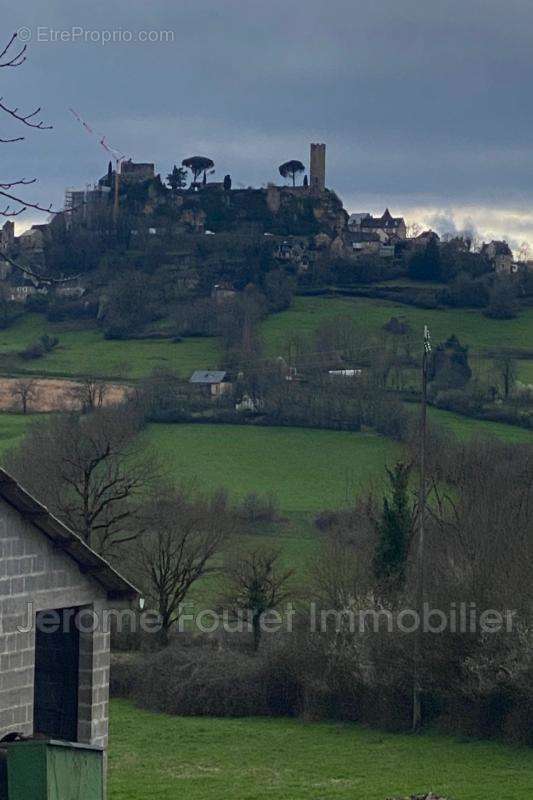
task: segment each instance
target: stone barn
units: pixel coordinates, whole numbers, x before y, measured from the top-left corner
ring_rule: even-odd
[[[30,495],[8,474],[0,468],[0,739],[15,733],[105,748],[107,743],[110,642],[109,626],[110,612],[131,605],[138,597],[137,591],[104,560]]]

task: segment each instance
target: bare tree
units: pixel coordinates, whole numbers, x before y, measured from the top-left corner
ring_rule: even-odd
[[[20,404],[23,414],[27,414],[29,403],[35,401],[38,395],[38,384],[34,379],[28,378],[22,378],[14,383],[12,389],[12,395]]]
[[[109,389],[108,384],[100,379],[90,376],[85,376],[71,391],[71,396],[75,402],[79,404],[82,413],[88,413],[102,408]]]
[[[516,361],[510,356],[504,354],[494,360],[493,364],[494,368],[502,387],[504,400],[508,400],[510,394],[517,380],[517,370]]]
[[[0,197],[4,198],[7,204],[0,211],[0,216],[9,217],[17,216],[29,208],[41,211],[48,212],[52,210],[52,206],[46,207],[22,198],[19,193],[20,189],[36,182],[36,177],[0,181]],[[0,97],[0,111],[26,128],[41,130],[51,129],[51,125],[45,125],[43,121],[38,119],[42,108],[38,107],[27,113],[20,111],[18,107],[6,104]],[[26,61],[27,45],[19,46],[15,32],[0,53],[0,69],[18,68]],[[25,137],[21,135],[9,138],[0,138],[0,143],[14,143],[23,141]]]
[[[233,528],[234,516],[228,509],[226,494],[219,492],[210,497],[192,496],[181,490],[166,488],[156,494],[143,514],[146,531],[139,540],[137,551],[137,564],[141,567],[140,582],[147,582],[147,593],[160,614],[161,622],[161,642],[164,647],[168,644],[171,628],[179,620],[182,604],[193,585],[215,569],[214,560]]]
[[[267,612],[274,609],[291,595],[290,581],[294,574],[293,569],[283,569],[280,563],[281,553],[279,549],[256,547],[251,549],[229,554],[225,568],[228,585],[221,598],[226,607],[238,614],[244,612],[249,615],[252,627],[254,651],[259,648],[262,632],[263,618]]]
[[[108,557],[118,545],[135,539],[141,528],[141,510],[146,493],[158,477],[157,463],[143,448],[137,438],[139,422],[136,416],[125,407],[101,409],[87,416],[70,413],[50,417],[33,425],[19,446],[5,455],[6,467],[14,476],[23,481],[30,490],[92,547]]]
[[[406,229],[406,234],[407,238],[415,238],[422,233],[422,226],[418,222],[414,221],[407,224]]]
[[[517,253],[517,260],[520,262],[525,262],[529,260],[531,252],[530,244],[524,240],[519,247]]]
[[[0,196],[5,202],[4,208],[0,208],[0,217],[16,217],[29,209],[48,213],[52,212],[52,204],[44,206],[37,202],[30,201],[21,195],[28,186],[36,183],[37,179],[33,177],[24,177],[16,179],[0,179]],[[21,111],[18,106],[9,105],[0,96],[0,110],[6,119],[10,119],[24,128],[41,131],[53,129],[51,125],[46,124],[39,118],[41,111],[40,106],[29,112]],[[27,44],[18,45],[17,33],[14,33],[0,53],[0,71],[21,67],[27,59]],[[10,254],[3,252],[2,257],[14,268],[43,285],[52,285],[65,283],[73,280],[80,276],[60,277],[41,276],[30,264],[20,264],[12,258]],[[4,138],[0,137],[0,144],[6,144],[19,143],[25,140],[25,135],[17,135],[12,137]]]

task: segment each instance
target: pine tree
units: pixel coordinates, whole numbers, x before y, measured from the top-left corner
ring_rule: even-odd
[[[167,182],[171,189],[174,194],[180,189],[184,187],[186,183],[186,170],[183,168],[178,168],[175,164],[171,173],[167,177]]]
[[[381,514],[376,523],[378,538],[373,565],[375,578],[381,583],[389,586],[389,588],[402,589],[405,582],[405,576],[409,547],[413,524],[413,510],[409,502],[408,491],[411,466],[399,461],[392,470],[387,469],[391,495],[383,497],[383,506]]]

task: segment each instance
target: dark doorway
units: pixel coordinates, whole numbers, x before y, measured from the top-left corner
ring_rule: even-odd
[[[51,738],[69,741],[77,741],[78,713],[79,656],[79,632],[76,623],[76,609],[59,609],[54,612],[38,612],[36,616],[34,715],[34,732]]]

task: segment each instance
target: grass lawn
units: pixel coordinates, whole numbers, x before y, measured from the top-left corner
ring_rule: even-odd
[[[113,701],[111,705],[109,800],[174,800],[181,797],[191,800],[263,800],[384,800],[388,797],[432,790],[454,800],[523,800],[530,797],[533,784],[533,750],[483,742],[467,742],[436,735],[413,736],[383,733],[348,724],[304,723],[296,720],[256,718],[238,719],[184,718],[152,714],[134,708],[124,701]]]
[[[175,344],[170,340],[132,340],[128,341],[106,340],[99,329],[79,330],[66,330],[64,325],[55,325],[48,322],[42,315],[27,314],[9,328],[0,332],[0,355],[13,354],[8,370],[30,372],[37,375],[68,376],[92,374],[104,377],[122,377],[137,378],[147,374],[158,366],[178,371],[183,377],[188,377],[196,369],[217,367],[219,358],[216,340],[207,338],[191,338]],[[29,361],[18,358],[15,354],[45,334],[59,337],[60,344],[53,352],[41,359]]]
[[[495,436],[511,443],[526,443],[533,444],[533,431],[507,424],[473,419],[451,412],[431,407],[429,407],[429,419],[450,431],[460,438],[471,438],[475,436]]]
[[[351,317],[360,329],[362,336],[376,333],[393,316],[402,316],[411,326],[414,334],[422,336],[423,326],[428,323],[434,343],[439,343],[455,333],[463,344],[469,345],[471,349],[497,348],[501,347],[530,348],[533,328],[533,309],[525,309],[513,320],[495,320],[486,318],[479,310],[461,309],[427,310],[391,302],[366,298],[296,297],[292,309],[268,318],[262,326],[268,351],[273,355],[286,355],[289,341],[295,336],[310,335],[322,321],[343,317]]]
[[[195,424],[175,425],[153,424],[144,435],[168,469],[171,477],[207,489],[225,487],[233,496],[241,497],[253,491],[261,494],[274,493],[278,498],[283,512],[315,512],[324,508],[335,508],[346,504],[358,489],[383,473],[385,464],[392,462],[399,448],[388,439],[373,433],[343,432],[298,428]]]

